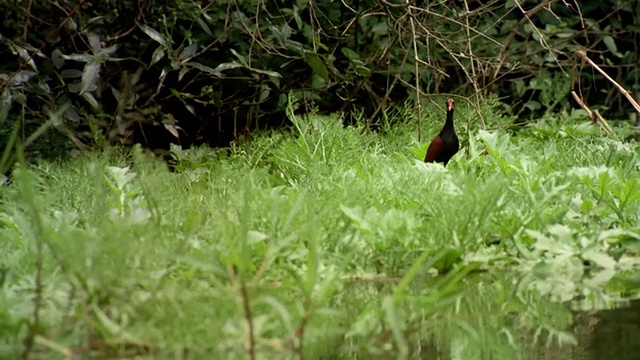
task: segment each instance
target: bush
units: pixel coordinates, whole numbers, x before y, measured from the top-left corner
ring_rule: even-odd
[[[119,0],[61,5],[53,2],[25,2],[12,0],[4,3],[1,57],[6,60],[0,67],[0,122],[21,123],[23,140],[44,124],[54,127],[80,148],[114,142],[129,145],[137,142],[154,149],[168,149],[171,142],[187,146],[203,143],[219,146],[246,139],[255,129],[281,126],[288,123],[284,111],[289,93],[302,100],[302,111],[339,112],[361,111],[370,127],[385,111],[408,100],[418,104],[429,100],[431,94],[449,93],[467,97],[479,109],[482,100],[492,93],[501,97],[507,112],[526,118],[535,118],[570,108],[569,90],[580,85],[581,93],[590,105],[609,110],[609,116],[624,117],[629,108],[621,105],[620,98],[600,76],[589,71],[576,72],[573,52],[585,48],[613,77],[628,88],[637,88],[636,13],[618,0],[581,4],[578,11],[575,2],[537,2],[531,1],[418,3],[411,5],[381,1],[334,2],[325,0],[288,2],[220,1],[206,3],[190,0],[172,2]],[[11,127],[3,126],[1,136],[6,140]]]

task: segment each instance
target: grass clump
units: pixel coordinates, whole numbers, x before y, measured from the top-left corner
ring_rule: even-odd
[[[413,122],[364,134],[358,126],[343,127],[339,118],[314,116],[302,118],[292,115],[293,132],[266,134],[246,145],[224,150],[174,148],[175,172],[135,148],[129,155],[117,150],[91,154],[65,163],[47,163],[15,169],[13,184],[1,188],[0,234],[2,282],[0,301],[0,357],[12,358],[25,353],[40,359],[52,356],[148,356],[154,358],[200,358],[222,353],[228,358],[418,358],[423,356],[468,358],[529,358],[531,344],[576,343],[566,328],[571,322],[570,312],[558,303],[577,303],[600,307],[638,294],[632,283],[640,234],[638,223],[640,194],[637,145],[603,137],[592,127],[570,119],[560,126],[551,119],[515,132],[478,130],[472,113],[461,106],[458,111],[465,147],[446,168],[420,161],[427,145],[415,139]],[[439,112],[432,112],[426,133],[435,134],[441,125]],[[504,122],[489,109],[483,117],[490,123]]]

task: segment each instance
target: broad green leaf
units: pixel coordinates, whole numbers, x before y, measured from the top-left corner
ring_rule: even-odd
[[[99,106],[98,102],[95,98],[91,93],[87,92],[82,95],[85,100],[95,109],[99,108]]]
[[[22,60],[27,62],[30,67],[35,71],[37,71],[37,67],[33,59],[29,53],[25,48],[18,46],[14,44],[11,44],[11,46],[19,55],[22,59]]]
[[[96,57],[103,61],[107,60],[118,50],[120,46],[119,44],[116,44],[102,49],[98,52],[96,53]]]
[[[268,70],[265,70],[253,68],[249,68],[251,71],[269,76],[277,78],[282,78],[282,75],[277,72]]]
[[[99,74],[101,67],[101,63],[97,61],[93,61],[86,64],[84,68],[82,76],[81,83],[80,96],[88,92],[91,92],[97,89],[97,83]]]
[[[318,54],[314,52],[307,52],[305,55],[305,59],[307,63],[313,70],[315,74],[319,76],[323,79],[328,82],[329,80],[329,75],[326,67]]]
[[[100,36],[97,34],[92,33],[88,34],[87,39],[92,51],[95,53],[97,53],[101,51],[101,43]]]
[[[2,125],[7,117],[12,105],[13,99],[11,92],[8,88],[4,88],[1,94],[0,95],[0,125]]]
[[[60,49],[56,48],[57,49],[54,49],[51,55],[51,59],[56,69],[60,69],[64,64],[64,57]]]
[[[179,72],[178,74],[178,78],[180,82],[181,81],[185,75],[189,72],[189,68],[187,67],[182,67]]]
[[[581,257],[585,260],[594,262],[598,266],[605,269],[614,269],[616,265],[616,261],[601,248],[591,248],[584,252]]]
[[[374,34],[379,35],[386,35],[388,32],[388,26],[386,22],[382,21],[374,25],[371,30]]]
[[[200,17],[196,17],[195,21],[196,21],[201,28],[205,31],[205,33],[211,37],[213,37],[213,35],[207,23]]]
[[[167,131],[168,131],[177,139],[179,139],[179,135],[178,131],[179,127],[174,124],[163,122],[163,125]]]
[[[183,49],[178,56],[181,61],[183,61],[187,59],[192,57],[196,52],[198,49],[199,45],[200,44],[196,43],[191,45],[184,48]]]
[[[427,142],[415,147],[409,147],[408,145],[407,149],[410,153],[414,155],[416,159],[420,160],[424,160],[429,146],[429,142]]]
[[[341,50],[342,53],[351,61],[358,59],[359,59],[359,54],[356,52],[348,48],[344,47]]]
[[[162,47],[158,47],[153,53],[150,65],[154,65],[155,64],[162,59],[165,55],[165,49]]]
[[[353,208],[342,205],[341,204],[340,208],[343,213],[352,220],[353,224],[358,228],[358,230],[364,233],[369,233],[373,230],[367,218],[369,214],[365,214],[360,206],[354,207]]]
[[[62,58],[66,60],[78,61],[81,62],[89,62],[94,60],[96,58],[92,55],[86,54],[72,54],[68,55],[62,54]]]
[[[232,69],[244,66],[240,64],[235,62],[229,62],[225,63],[222,63],[215,67],[214,71],[219,72],[225,71],[231,69]]]
[[[250,66],[244,56],[240,55],[235,49],[231,48],[230,51],[240,62],[243,66],[249,68]]]
[[[618,57],[622,57],[622,56],[618,51],[616,43],[613,37],[609,35],[605,35],[604,37],[603,35],[603,41],[609,50],[612,54]]]
[[[210,67],[194,61],[191,61],[187,63],[188,65],[193,67],[206,73],[222,78],[224,76],[223,75],[220,71],[213,69]]]
[[[163,46],[166,46],[166,41],[162,35],[161,33],[145,24],[137,23],[138,27],[149,36],[149,37]]]

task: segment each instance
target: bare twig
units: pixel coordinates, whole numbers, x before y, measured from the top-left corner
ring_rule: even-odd
[[[611,128],[603,117],[596,111],[590,110],[588,106],[582,101],[575,91],[571,91],[571,94],[576,102],[580,105],[583,110],[585,110],[594,123],[598,123],[603,129],[608,136],[610,136],[612,132]]]
[[[636,112],[640,112],[640,105],[638,104],[630,93],[614,80],[596,64],[590,59],[588,57],[584,51],[580,50],[575,53],[575,54],[584,61],[588,63],[596,70],[605,77],[608,81],[612,83],[615,88],[629,101],[636,111]]]
[[[428,11],[429,15],[431,15],[437,17],[442,18],[445,20],[458,25],[462,27],[466,26],[462,23],[452,18],[437,12]],[[474,33],[478,36],[480,36],[493,43],[499,46],[502,46],[499,42],[491,37],[480,31],[474,28],[470,28],[469,30]],[[424,11],[425,10],[417,7],[411,6],[410,7],[411,9],[420,10]]]
[[[49,35],[42,43],[39,48],[35,51],[26,59],[25,58],[16,71],[13,72],[0,86],[0,90],[4,89],[8,85],[12,79],[20,73],[35,57],[37,55],[43,51],[49,41],[52,41],[64,27],[74,14],[82,7],[86,0],[81,0],[69,13],[59,26],[53,31]]]
[[[518,0],[514,0],[516,6],[520,9],[524,16],[531,25],[532,29],[538,34],[539,38],[539,42],[542,47],[547,50],[547,52],[551,55],[561,71],[567,75],[559,61],[556,55],[554,50],[549,46],[544,36],[536,26],[530,18],[528,13],[524,10]]]
[[[289,345],[293,352],[298,354],[300,360],[304,360],[304,334],[306,326],[311,319],[313,314],[311,311],[307,311],[304,316],[301,320],[292,337],[289,342],[291,344]],[[296,343],[296,338],[297,340],[297,346]]]
[[[417,108],[418,126],[418,141],[421,142],[422,122],[422,108],[419,89],[420,89],[420,81],[419,60],[419,56],[417,46],[417,40],[416,29],[414,21],[414,15],[409,17],[412,33],[412,40],[414,56],[415,72],[415,79],[416,97],[415,99]],[[411,0],[406,0],[407,7]]]
[[[486,129],[486,124],[481,112],[480,105],[480,90],[478,87],[478,79],[476,74],[475,65],[475,57],[473,53],[473,46],[472,48],[470,29],[472,28],[469,23],[469,18],[465,16],[465,26],[467,42],[467,50],[470,55],[469,58],[469,62],[471,69],[472,84],[474,88],[476,102],[474,107],[479,118],[481,122],[482,129]],[[466,12],[469,12],[469,8],[467,0],[465,0],[464,3]]]
[[[530,17],[534,15],[545,7],[548,3],[548,1],[544,1],[526,12],[524,17],[515,25],[509,34],[504,40],[498,56],[499,64],[495,67],[495,71],[488,87],[488,91],[490,92],[492,87],[493,82],[497,79],[499,73],[506,59],[505,55],[510,46],[518,32],[518,31],[525,23],[529,21]]]
[[[382,102],[380,102],[373,113],[369,118],[369,122],[372,122],[373,120],[382,109],[382,107],[386,105],[386,101],[388,100],[390,95],[398,81],[402,73],[399,72],[395,74],[394,79],[390,85],[388,86]],[[407,51],[404,56],[400,63],[400,67],[404,66],[409,56],[409,52]],[[397,37],[394,37],[389,43],[388,47],[391,48],[393,44],[397,41]]]
[[[237,273],[236,267],[232,265],[228,265],[228,269],[232,282],[238,293],[241,307],[242,308],[247,326],[247,335],[245,343],[245,348],[246,358],[250,360],[255,360],[255,340],[253,319],[249,296],[245,282]]]

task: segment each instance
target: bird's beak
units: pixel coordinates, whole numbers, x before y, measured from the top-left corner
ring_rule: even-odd
[[[449,100],[447,103],[447,110],[450,111],[454,110],[455,108],[455,104],[453,100]]]

